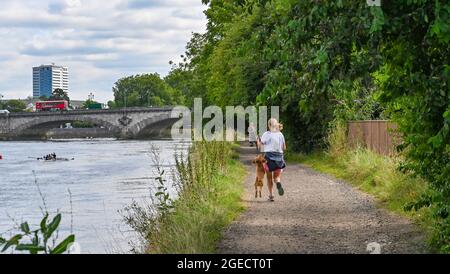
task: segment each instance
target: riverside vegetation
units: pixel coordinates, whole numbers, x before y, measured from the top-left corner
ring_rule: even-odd
[[[450,2],[443,0],[403,0],[381,1],[381,6],[368,6],[365,0],[348,1],[296,0],[202,0],[208,6],[205,12],[208,21],[206,33],[195,33],[187,45],[187,51],[183,61],[175,65],[165,80],[169,85],[183,93],[188,104],[196,97],[202,97],[206,104],[222,106],[235,105],[251,105],[280,106],[281,122],[287,125],[284,130],[290,149],[305,153],[327,149],[328,136],[336,124],[358,119],[386,119],[396,123],[403,141],[399,148],[400,156],[389,163],[393,170],[398,167],[404,175],[415,179],[402,180],[396,184],[409,186],[410,180],[424,180],[426,191],[417,191],[408,207],[419,210],[423,208],[430,209],[433,229],[432,242],[437,251],[450,253],[450,68],[448,63],[450,54]],[[368,173],[366,178],[372,178],[374,174]],[[361,152],[354,157],[363,157]]]
[[[171,176],[175,193],[170,194],[166,171],[158,165],[158,153],[153,153],[154,164],[157,166],[158,172],[157,180],[158,186],[148,202],[143,204],[134,202],[122,211],[125,221],[139,234],[140,242],[134,246],[133,251],[138,252],[172,254],[213,253],[222,231],[244,209],[241,199],[243,188],[242,181],[245,175],[245,169],[235,158],[232,148],[232,144],[224,142],[195,142],[190,149],[187,156],[176,155],[176,167]]]
[[[383,199],[393,210],[410,209],[429,216],[432,247],[443,253],[450,253],[450,67],[448,63],[450,54],[450,3],[445,0],[401,0],[381,1],[381,6],[368,6],[365,0],[346,1],[304,0],[201,0],[207,7],[206,12],[207,24],[205,33],[194,33],[186,46],[187,50],[178,64],[171,62],[172,70],[163,80],[156,74],[136,76],[119,80],[114,89],[115,100],[109,107],[162,105],[183,103],[190,106],[195,98],[201,97],[206,105],[217,105],[223,107],[230,105],[256,105],[279,106],[289,148],[296,152],[308,153],[322,151],[307,157],[311,163],[356,183],[366,190]],[[164,217],[154,218],[151,210],[137,206],[130,208],[129,213],[142,211],[150,216],[134,224],[156,252],[175,252],[212,251],[212,243],[218,232],[206,229],[207,224],[214,228],[224,224],[226,220],[184,223],[187,229],[178,226],[190,213],[193,220],[198,220],[199,216],[214,216],[219,208],[207,202],[203,195],[198,203],[188,195],[195,186],[183,186],[179,200],[175,201],[165,194],[157,196],[169,206]],[[391,159],[376,155],[362,149],[332,151],[336,148],[328,141],[338,124],[357,119],[387,119],[396,123],[402,140],[397,157]],[[212,181],[207,186],[221,185],[217,175],[205,179],[200,175],[188,176],[192,179]],[[226,167],[233,170],[237,165],[216,165],[218,174]],[[202,237],[198,245],[188,240],[196,237]],[[208,197],[213,192],[197,187]],[[224,180],[228,180],[235,172],[229,172]],[[191,165],[202,160],[191,158]],[[180,245],[179,250],[170,249],[176,245]],[[380,172],[381,167],[387,170],[386,174]],[[183,207],[197,209],[183,211]],[[187,242],[181,245],[182,236]],[[195,172],[203,173],[202,167]],[[146,230],[145,220],[150,224]],[[204,168],[209,171],[208,162]]]
[[[365,0],[347,1],[299,0],[201,0],[207,7],[206,12],[207,24],[205,33],[193,33],[181,62],[172,64],[172,70],[163,80],[172,90],[167,94],[182,94],[183,102],[190,106],[195,98],[202,97],[205,104],[218,106],[251,105],[280,106],[282,122],[287,126],[284,132],[291,149],[305,153],[327,149],[328,134],[335,124],[360,119],[385,119],[397,123],[403,142],[398,148],[401,156],[391,162],[393,166],[400,168],[405,175],[426,181],[427,191],[419,191],[422,195],[415,195],[413,209],[430,208],[435,230],[432,241],[437,249],[445,253],[450,252],[450,68],[448,62],[450,54],[450,3],[445,0],[403,0],[381,1],[381,6],[369,6]],[[124,86],[115,92],[116,103],[136,101],[135,105],[145,105],[154,100],[143,88],[140,95],[116,92],[130,88]]]
[[[23,222],[20,226],[20,232],[13,236],[8,240],[0,237],[0,253],[7,252],[10,248],[16,251],[23,252],[27,252],[31,254],[61,254],[66,252],[71,244],[75,242],[75,235],[72,234],[57,244],[57,239],[58,231],[62,216],[60,213],[56,214],[54,218],[50,220],[49,212],[46,212],[40,223],[39,227],[35,229],[30,228],[28,222]]]

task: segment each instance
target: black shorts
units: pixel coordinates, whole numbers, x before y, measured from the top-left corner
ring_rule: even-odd
[[[265,155],[265,159],[266,159],[269,171],[272,172],[277,170],[284,169],[286,166],[284,159],[281,156],[281,159],[277,160],[271,159],[271,157],[268,157],[267,152]]]

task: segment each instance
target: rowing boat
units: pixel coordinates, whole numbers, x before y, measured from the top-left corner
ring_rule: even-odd
[[[71,161],[75,160],[74,158],[68,159],[70,158],[64,158],[48,159],[49,160],[42,158],[35,158],[39,161],[51,162],[52,161]]]

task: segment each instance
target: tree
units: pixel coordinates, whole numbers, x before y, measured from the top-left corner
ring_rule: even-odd
[[[114,101],[116,107],[153,106],[156,105],[158,106],[182,104],[184,101],[184,97],[180,91],[176,90],[162,80],[158,73],[153,74],[147,74],[131,76],[123,78],[117,81],[113,89],[115,99]]]
[[[91,105],[95,104],[99,104],[98,102],[90,99],[86,100],[81,106],[81,109],[89,109]]]
[[[348,116],[346,110],[348,106],[355,107],[354,116],[377,116],[376,104],[370,99],[375,91],[371,74],[376,68],[376,59],[371,57],[370,47],[371,37],[370,28],[374,17],[365,2],[332,1],[318,5],[309,1],[265,1],[261,0],[247,1],[235,1],[213,0],[204,2],[209,5],[206,14],[208,19],[207,32],[203,34],[194,34],[187,45],[186,58],[184,62],[174,68],[166,78],[168,83],[188,96],[187,101],[192,101],[192,97],[202,97],[206,103],[222,106],[231,105],[253,105],[280,106],[283,122],[297,126],[287,127],[285,131],[293,149],[308,152],[326,145],[325,140],[330,124],[337,115]]]
[[[193,91],[192,84],[192,72],[183,68],[183,63],[178,66],[173,66],[171,71],[169,73],[164,79],[165,83],[170,86],[173,90],[177,91],[183,98],[187,98],[183,101],[189,106],[193,106],[193,99],[195,96],[191,92]]]
[[[414,1],[406,0],[384,1],[381,7],[369,7],[365,1],[307,1],[289,0],[275,1],[253,0],[202,0],[208,7],[205,13],[208,21],[206,33],[194,33],[186,48],[186,56],[180,64],[176,65],[165,79],[170,86],[188,97],[186,101],[191,102],[194,97],[202,97],[206,103],[220,106],[242,104],[276,105],[281,107],[281,117],[286,125],[285,132],[292,149],[307,152],[326,147],[327,134],[334,123],[351,119],[387,118],[397,122],[404,141],[399,148],[405,156],[401,169],[428,180],[431,192],[425,197],[420,198],[414,208],[429,206],[433,208],[436,225],[435,244],[444,252],[450,252],[450,98],[449,87],[450,71],[448,63],[450,52],[450,4],[443,0],[426,0]]]
[[[26,108],[27,107],[25,103],[19,100],[10,100],[6,102],[3,107],[11,112],[23,112]]]
[[[70,99],[68,95],[63,89],[57,88],[52,92],[52,96],[48,99],[53,100],[65,100],[69,102],[70,104]]]
[[[115,101],[111,101],[111,100],[107,102],[107,105],[109,109],[113,109],[116,108],[116,104]]]
[[[450,99],[449,84],[450,74],[449,63],[450,49],[449,45],[450,39],[450,4],[446,1],[386,1],[380,15],[385,23],[377,30],[380,37],[379,45],[382,64],[374,75],[381,93],[380,100],[387,106],[392,119],[397,123],[402,134],[404,143],[398,148],[405,153],[406,158],[401,168],[425,179],[430,183],[431,191],[417,201],[411,208],[432,207],[436,223],[436,232],[432,241],[444,252],[450,252]]]
[[[164,103],[162,99],[158,96],[152,96],[150,99],[150,106],[155,106],[157,107],[164,106]]]

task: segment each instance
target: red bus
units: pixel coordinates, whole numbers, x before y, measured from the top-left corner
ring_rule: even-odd
[[[44,101],[36,102],[36,111],[40,112],[43,111],[61,111],[68,110],[68,101],[64,100],[59,100],[61,101]]]

